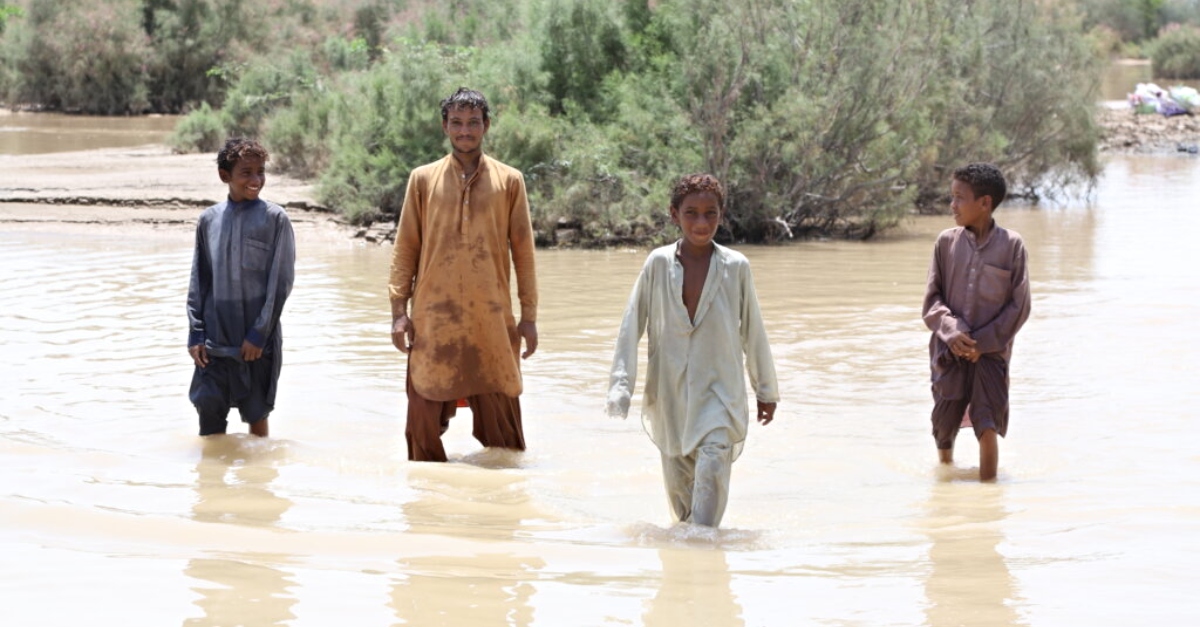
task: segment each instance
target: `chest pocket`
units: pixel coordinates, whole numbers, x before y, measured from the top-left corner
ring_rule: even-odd
[[[995,266],[984,264],[982,268],[982,274],[980,278],[979,293],[980,298],[987,301],[997,303],[1004,303],[1008,298],[1011,287],[1011,271]]]
[[[246,269],[255,270],[265,270],[269,267],[271,260],[272,252],[269,244],[258,240],[250,239],[245,239],[244,243],[242,261],[242,267]]]

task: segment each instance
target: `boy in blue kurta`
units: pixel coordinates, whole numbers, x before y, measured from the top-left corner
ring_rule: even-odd
[[[619,331],[606,406],[611,416],[627,417],[636,377],[638,345],[643,334],[649,335],[648,373],[643,396],[643,425],[660,450],[668,500],[677,519],[716,528],[722,519],[727,500],[731,465],[740,453],[747,432],[749,413],[744,372],[748,372],[757,398],[757,419],[764,425],[771,423],[779,397],[775,370],[747,258],[712,241],[722,218],[723,192],[718,181],[710,175],[690,175],[680,180],[671,194],[670,219],[682,229],[681,240],[651,252],[634,287]]]
[[[279,319],[294,280],[295,241],[291,224],[282,207],[258,198],[265,183],[265,166],[269,153],[256,141],[230,138],[217,156],[219,178],[228,185],[228,200],[205,209],[198,221],[187,305],[189,324],[188,351],[195,365],[189,396],[199,414],[200,436],[225,433],[230,407],[237,407],[243,421],[249,423],[251,434],[266,437],[269,432],[267,419],[274,406],[281,361],[282,335]]]

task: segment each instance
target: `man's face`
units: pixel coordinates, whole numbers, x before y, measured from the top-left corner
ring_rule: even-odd
[[[259,157],[247,156],[238,160],[230,171],[219,170],[219,175],[222,181],[228,184],[230,198],[236,202],[258,199],[260,193],[265,184],[265,161]]]
[[[484,121],[482,110],[470,107],[453,107],[448,112],[447,117],[443,122],[443,129],[455,152],[462,153],[471,153],[479,150],[484,136],[490,127],[490,121]]]

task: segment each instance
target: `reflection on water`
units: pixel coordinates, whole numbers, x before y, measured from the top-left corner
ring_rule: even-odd
[[[658,551],[661,564],[661,583],[643,618],[645,627],[674,627],[680,625],[719,625],[731,627],[743,627],[742,609],[738,604],[730,588],[731,579],[724,551],[713,549],[689,549],[665,548]]]
[[[546,562],[538,558],[499,550],[482,555],[439,555],[402,558],[397,564],[400,573],[391,589],[391,607],[402,624],[447,626],[476,625],[483,627],[495,625],[529,626],[533,623],[534,610],[530,602],[536,590],[532,582]],[[416,497],[401,505],[410,533],[433,534],[468,530],[469,535],[500,541],[512,541],[523,520],[536,516],[522,477],[451,464],[443,466],[432,465],[413,469],[408,476]]]
[[[1016,586],[998,546],[1005,540],[1000,528],[1007,515],[1003,501],[1004,485],[969,486],[959,483],[939,482],[932,487],[924,530],[930,541],[929,559],[931,567],[925,588],[928,604],[926,612],[927,624],[933,627],[946,627],[966,625],[985,627],[1002,627],[1021,625],[1015,607],[1018,603]]]
[[[283,458],[283,448],[279,443],[239,434],[205,438],[202,445],[202,454],[196,466],[196,501],[192,508],[192,518],[198,522],[256,526],[274,526],[292,505],[291,500],[275,495],[270,485],[280,474],[273,464]],[[290,591],[295,585],[291,574],[276,565],[288,562],[287,555],[263,553],[230,554],[191,558],[183,574],[201,582],[190,587],[202,597],[194,603],[204,611],[204,617],[185,619],[183,627],[221,627],[237,625],[282,625],[295,618],[291,610],[297,601]],[[207,530],[214,535],[222,533],[219,525]]]
[[[996,219],[1023,234],[1030,252],[1034,313],[1016,343],[1012,373],[1012,425],[1001,445],[1000,484],[940,480],[929,425],[927,335],[918,314],[934,236],[952,223],[948,217],[915,217],[880,242],[806,242],[771,248],[742,247],[752,265],[784,395],[772,426],[751,425],[745,452],[735,465],[724,530],[704,539],[668,525],[658,453],[637,422],[604,417],[603,397],[617,324],[646,251],[539,251],[540,351],[524,364],[527,452],[512,457],[479,450],[467,419],[454,420],[444,439],[453,464],[410,465],[404,453],[404,360],[388,341],[388,249],[300,234],[296,287],[285,314],[284,368],[270,438],[199,438],[186,393],[192,366],[183,346],[191,238],[188,232],[0,231],[0,550],[22,571],[0,579],[2,610],[45,625],[76,624],[118,608],[136,624],[404,624],[607,625],[669,624],[705,613],[724,625],[843,624],[970,624],[976,614],[991,624],[1182,624],[1191,619],[1191,592],[1175,574],[1191,568],[1200,499],[1200,458],[1183,445],[1200,439],[1193,355],[1200,353],[1200,293],[1189,235],[1200,226],[1189,200],[1200,196],[1200,159],[1114,158],[1093,196],[1040,207],[1004,205]],[[74,614],[58,597],[75,587],[93,592]],[[960,438],[960,460],[976,459],[973,438]]]

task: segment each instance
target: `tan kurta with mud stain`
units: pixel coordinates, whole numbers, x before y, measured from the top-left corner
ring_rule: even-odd
[[[391,300],[410,301],[409,315],[414,327],[414,345],[409,357],[409,375],[418,394],[427,400],[448,401],[473,395],[498,392],[515,397],[523,391],[519,365],[520,341],[511,303],[510,272],[515,265],[522,321],[536,322],[537,296],[534,257],[534,240],[523,177],[519,171],[483,154],[476,172],[467,180],[460,163],[450,154],[439,161],[419,167],[410,176],[395,243],[389,288]]]

